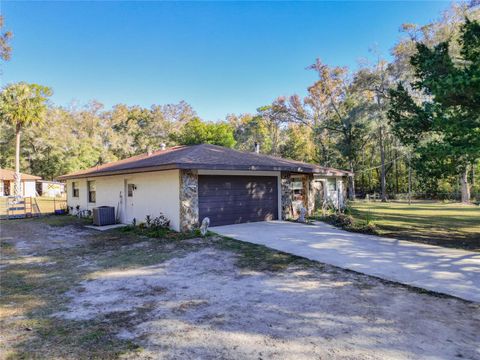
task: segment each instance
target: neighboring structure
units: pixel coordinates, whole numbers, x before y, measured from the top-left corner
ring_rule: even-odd
[[[350,172],[254,153],[246,153],[218,146],[204,144],[189,146],[178,146],[102,165],[59,177],[67,182],[67,205],[75,211],[88,210],[98,206],[114,206],[120,222],[127,223],[144,221],[147,215],[154,217],[162,213],[170,220],[171,227],[175,230],[187,231],[199,225],[203,218],[210,217],[210,226],[247,222],[294,218],[298,216],[299,209],[304,206],[309,214],[327,201],[338,206],[343,204],[346,195],[344,181]]]
[[[56,181],[42,180],[38,180],[36,183],[36,191],[39,196],[54,197],[60,197],[64,195],[65,191],[65,183]]]
[[[0,169],[0,196],[13,196],[14,188],[14,177],[15,171],[6,169]],[[26,197],[36,197],[36,181],[42,178],[37,176],[21,173],[21,184],[20,195]]]

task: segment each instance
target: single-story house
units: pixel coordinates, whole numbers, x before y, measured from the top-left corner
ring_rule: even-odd
[[[147,216],[156,217],[161,213],[170,220],[170,226],[176,231],[187,231],[197,226],[205,217],[209,217],[211,226],[258,221],[295,218],[303,206],[310,214],[327,200],[338,206],[343,203],[346,195],[345,181],[351,172],[250,152],[243,152],[214,145],[202,144],[190,146],[176,146],[102,165],[58,177],[67,184],[67,202],[70,209],[89,210],[99,206],[115,206],[117,219],[122,223],[143,222]]]
[[[0,169],[0,196],[14,196],[14,179],[15,171],[7,169]],[[21,173],[21,185],[20,194],[25,197],[36,197],[36,181],[40,180],[42,177],[26,174]]]

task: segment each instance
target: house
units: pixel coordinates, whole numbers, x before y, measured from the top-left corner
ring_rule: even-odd
[[[14,179],[15,171],[6,169],[0,169],[0,196],[14,196]],[[32,175],[26,174],[21,173],[21,184],[20,195],[27,197],[36,197],[36,181],[41,179],[41,177]]]
[[[204,217],[209,217],[211,226],[258,221],[294,218],[302,206],[310,213],[327,201],[340,206],[345,198],[345,181],[350,172],[285,159],[251,152],[242,152],[214,145],[204,144],[189,146],[177,146],[98,166],[59,177],[67,182],[67,203],[72,209],[89,210],[98,206],[115,206],[117,219],[123,223],[140,222],[148,215],[154,217],[162,213],[168,218],[173,229],[179,231],[187,231],[198,225]]]
[[[54,197],[60,197],[64,195],[65,191],[65,183],[56,181],[44,180],[38,180],[36,183],[36,190],[39,195],[39,196]]]

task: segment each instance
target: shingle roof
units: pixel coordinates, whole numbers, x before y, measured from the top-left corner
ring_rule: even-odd
[[[206,144],[187,146],[177,146],[147,154],[142,154],[122,160],[109,163],[61,176],[57,179],[61,180],[109,175],[175,169],[234,170],[275,171],[286,171],[304,173],[315,173],[327,175],[342,176],[351,174],[349,172],[315,165],[252,152],[243,152],[224,147]]]
[[[4,169],[0,169],[0,180],[8,180],[13,181],[15,172],[14,170]],[[41,177],[28,174],[21,173],[21,180],[39,180],[42,178]]]

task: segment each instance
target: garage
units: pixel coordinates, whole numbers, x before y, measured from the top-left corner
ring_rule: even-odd
[[[211,226],[215,226],[278,219],[278,194],[277,177],[269,176],[235,176],[201,175],[198,178],[199,220],[209,216]]]

